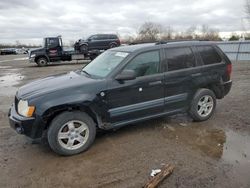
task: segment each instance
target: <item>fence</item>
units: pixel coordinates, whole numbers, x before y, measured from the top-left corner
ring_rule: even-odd
[[[250,41],[241,41],[243,42],[237,41],[232,41],[228,42],[217,42],[217,44],[222,50],[228,56],[230,60],[235,61],[250,61]]]

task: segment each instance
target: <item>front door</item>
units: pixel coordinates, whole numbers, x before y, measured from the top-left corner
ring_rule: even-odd
[[[62,52],[62,48],[60,44],[59,38],[47,38],[47,53],[49,57],[50,61],[56,61],[61,59]]]
[[[163,112],[164,106],[164,73],[161,73],[160,64],[160,52],[161,51],[157,50],[141,53],[135,56],[123,69],[134,70],[136,74],[136,79],[120,82],[116,80],[112,80],[108,85],[108,89],[106,93],[106,98],[108,106],[109,122],[116,124],[142,119],[150,116],[158,114]]]

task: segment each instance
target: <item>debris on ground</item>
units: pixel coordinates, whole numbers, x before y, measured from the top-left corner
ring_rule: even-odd
[[[175,131],[175,128],[169,125],[164,126],[164,129],[167,128],[171,131]]]
[[[152,169],[150,176],[153,177],[162,171],[160,170],[162,169],[154,169],[153,171]]]
[[[186,127],[187,125],[187,123],[179,123],[180,126]]]
[[[172,173],[174,169],[174,165],[168,164],[167,164],[160,169],[152,170],[151,175],[150,173],[151,177],[148,182],[144,185],[144,188],[155,188],[167,177],[172,174]],[[152,178],[153,173],[154,175]]]

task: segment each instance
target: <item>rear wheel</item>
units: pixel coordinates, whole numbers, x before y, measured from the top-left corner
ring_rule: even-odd
[[[42,67],[47,66],[48,61],[47,60],[46,58],[42,57],[40,58],[36,61],[36,62],[39,67]]]
[[[111,43],[109,46],[109,48],[114,48],[118,46],[116,43]]]
[[[197,91],[191,103],[191,104],[189,112],[190,116],[196,121],[204,121],[210,118],[214,112],[216,105],[216,97],[212,90],[206,89],[201,89]]]
[[[91,117],[89,117],[86,113],[78,111],[72,112],[65,112],[57,116],[52,122],[49,128],[48,133],[48,140],[49,144],[53,151],[61,155],[72,155],[77,154],[86,150],[90,147],[93,142],[95,138],[96,132],[96,128],[94,123]]]
[[[80,52],[85,53],[87,53],[88,49],[87,45],[81,45],[80,48]]]

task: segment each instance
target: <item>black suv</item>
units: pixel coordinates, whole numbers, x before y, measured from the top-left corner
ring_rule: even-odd
[[[121,44],[119,39],[117,35],[113,34],[97,34],[89,37],[85,40],[79,40],[79,41],[75,43],[75,50],[84,53],[91,50],[106,50],[110,48],[118,47]]]
[[[11,108],[9,114],[10,125],[18,132],[34,139],[39,138],[46,132],[50,147],[56,152],[63,155],[70,155],[79,153],[86,150],[94,141],[97,129],[114,129],[129,124],[165,115],[172,115],[177,113],[188,112],[195,121],[205,121],[213,114],[216,104],[216,99],[222,99],[230,91],[232,83],[230,78],[231,72],[231,62],[227,57],[214,43],[206,42],[170,42],[165,44],[144,44],[121,47],[107,50],[82,69],[62,75],[52,76],[32,82],[20,88],[17,92],[14,103]]]

